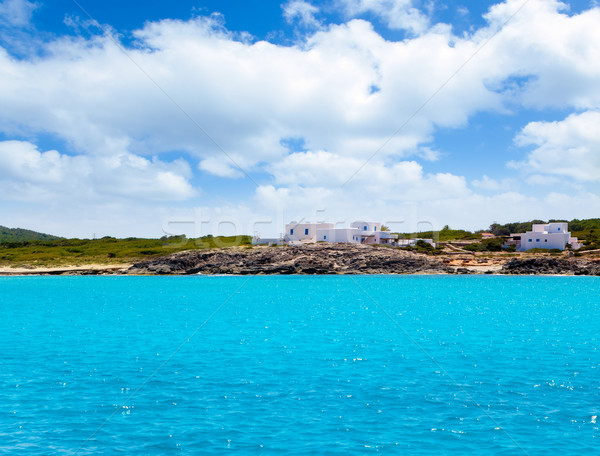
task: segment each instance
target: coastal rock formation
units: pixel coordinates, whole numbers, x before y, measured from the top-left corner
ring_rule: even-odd
[[[600,261],[584,260],[572,258],[567,259],[557,258],[539,257],[541,258],[515,258],[510,260],[504,264],[500,272],[504,274],[562,274],[585,275],[600,275]]]
[[[339,244],[310,244],[298,246],[285,246],[275,247],[257,246],[253,247],[247,246],[219,249],[183,251],[155,259],[138,262],[124,272],[128,274],[150,274],[154,275],[185,274],[373,274],[438,274],[442,273],[459,274],[545,274],[600,275],[600,259],[563,258],[547,257],[495,258],[491,259],[474,257],[432,256],[388,247],[337,243]]]
[[[390,274],[413,273],[453,273],[455,268],[450,268],[442,262],[434,258],[393,248],[350,244],[313,244],[309,245],[274,247],[258,246],[211,250],[194,250],[176,253],[163,257],[134,264],[126,273],[132,274],[300,274]]]

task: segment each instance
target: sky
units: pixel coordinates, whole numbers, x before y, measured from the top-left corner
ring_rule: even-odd
[[[600,3],[596,1],[516,0],[398,0],[178,1],[4,0],[0,2],[0,225],[26,228],[67,237],[156,237],[183,233],[195,237],[209,234],[278,236],[288,222],[328,221],[344,227],[357,220],[379,221],[399,232],[439,229],[446,225],[470,230],[483,229],[496,222],[600,217]]]

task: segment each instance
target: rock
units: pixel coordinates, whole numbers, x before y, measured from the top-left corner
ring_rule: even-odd
[[[315,274],[386,274],[426,272],[433,273],[446,272],[447,266],[437,259],[395,248],[375,248],[371,246],[348,244],[302,245],[304,246],[237,248],[206,250],[195,250],[180,252],[153,260],[144,261],[134,264],[126,273],[133,274]]]
[[[561,259],[544,257],[536,258],[515,258],[505,263],[499,272],[505,274],[563,274],[586,275],[600,275],[600,264],[597,262],[572,258]]]
[[[418,273],[475,274],[483,272],[464,267],[464,260],[443,258],[411,252],[396,248],[336,243],[338,244],[313,244],[297,246],[272,247],[258,246],[252,248],[244,247],[204,250],[193,250],[176,253],[156,259],[143,261],[135,264],[125,272],[129,274],[237,274],[241,275],[258,274],[303,274],[307,275],[320,274],[414,274]],[[557,274],[600,275],[600,262],[589,259],[539,256],[537,257],[512,258],[504,263],[500,270],[493,269],[495,273],[508,274]],[[499,265],[505,259],[500,259],[495,264]]]

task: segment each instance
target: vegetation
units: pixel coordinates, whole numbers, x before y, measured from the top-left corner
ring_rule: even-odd
[[[400,238],[427,238],[434,239],[435,242],[440,242],[456,240],[477,240],[481,239],[481,234],[468,231],[451,229],[447,224],[439,232],[431,231],[412,233],[398,233]]]
[[[217,248],[251,244],[251,236],[214,237],[209,235],[198,239],[188,239],[183,236],[164,237],[160,239],[153,239],[133,238],[119,239],[108,237],[93,240],[87,239],[60,239],[39,241],[5,242],[0,243],[0,266],[19,266],[23,265],[40,266],[54,266],[88,264],[102,264],[129,263],[145,259],[157,257],[184,250]]]
[[[485,239],[480,242],[467,245],[462,248],[465,250],[476,252],[481,252],[485,251],[492,252],[499,252],[503,250],[502,245],[504,241],[500,238],[493,238],[491,239]]]
[[[57,240],[61,238],[47,234],[37,232],[29,230],[18,228],[8,228],[0,225],[0,243],[7,242],[39,241],[44,241]]]
[[[570,221],[566,220],[562,220],[552,219],[547,222],[542,220],[535,220],[527,222],[522,222],[510,223],[502,225],[494,222],[490,227],[490,232],[498,236],[507,236],[513,233],[522,233],[531,230],[533,224],[540,224],[554,222],[567,222],[569,225],[569,229],[572,235],[584,241],[582,250],[600,249],[600,218],[582,220],[574,219]]]
[[[418,240],[414,246],[400,247],[405,250],[432,255],[437,255],[442,253],[443,249],[439,248],[435,248],[430,244],[422,240]]]
[[[532,229],[532,224],[542,224],[547,222],[540,220],[535,220],[528,222],[518,222],[508,223],[503,225],[496,223],[490,224],[489,232],[497,236],[508,236],[513,233],[523,233]]]
[[[599,217],[594,219],[581,220],[575,219],[569,222],[569,228],[573,236],[575,236],[584,241],[583,246],[580,250],[591,250],[600,249],[600,221]]]
[[[98,239],[67,239],[23,229],[13,229],[0,226],[0,266],[56,266],[90,264],[129,263],[191,249],[204,249],[251,245],[251,236],[214,237],[210,235],[195,239],[189,239],[184,236],[163,237],[159,239],[128,238],[120,239],[109,237]],[[502,251],[503,236],[530,230],[533,223],[546,223],[540,219],[527,222],[519,222],[504,224],[493,223],[488,231],[500,237],[492,239],[481,239],[481,234],[463,230],[452,229],[447,225],[438,232],[399,233],[399,238],[432,238],[437,242],[468,240],[475,241],[462,248],[476,252],[495,252]],[[568,222],[571,233],[584,242],[583,250],[600,249],[600,218],[583,220],[574,219]],[[435,249],[426,242],[420,241],[413,247],[408,247],[407,250],[430,254],[440,254],[442,249]],[[514,251],[514,247],[508,247],[505,251]],[[540,252],[557,253],[541,249]],[[528,251],[535,254],[536,248]],[[559,222],[562,220],[551,220],[548,222]]]
[[[526,222],[516,222],[504,224],[495,223],[491,224],[488,231],[499,238],[482,240],[481,231],[473,233],[469,231],[452,229],[447,225],[438,232],[433,231],[413,233],[398,233],[400,238],[431,238],[438,242],[446,242],[468,240],[478,241],[463,247],[466,250],[477,252],[497,252],[503,250],[502,246],[505,237],[513,233],[522,233],[531,230],[533,224],[540,224],[552,222],[567,222],[572,235],[577,237],[584,242],[581,251],[596,249],[600,249],[600,219],[591,219],[581,220],[575,219],[570,221],[552,219],[547,222],[542,220],[534,220]],[[508,247],[503,251],[514,252],[514,247]]]

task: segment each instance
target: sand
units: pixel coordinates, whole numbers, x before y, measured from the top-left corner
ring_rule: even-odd
[[[0,267],[0,275],[24,275],[47,274],[51,274],[72,273],[90,271],[100,271],[113,272],[129,268],[132,264],[88,264],[84,265],[78,265],[76,266],[68,265],[56,267],[10,267],[4,266]]]

